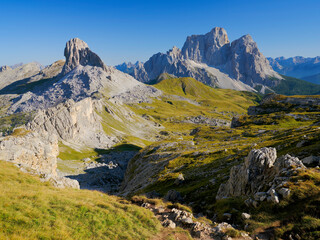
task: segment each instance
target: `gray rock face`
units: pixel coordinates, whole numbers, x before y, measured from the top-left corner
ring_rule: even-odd
[[[86,98],[78,102],[74,102],[72,99],[51,108],[39,110],[33,120],[27,124],[27,128],[33,131],[39,132],[44,134],[47,133],[58,136],[59,139],[67,142],[71,142],[75,144],[82,145],[94,148],[109,148],[117,142],[118,138],[106,136],[101,125],[100,118],[96,112],[96,109],[99,108],[99,102],[90,98]]]
[[[277,85],[280,81],[283,78],[273,70],[270,65],[268,61],[259,50],[256,43],[255,43],[250,35],[245,35],[231,43],[230,54],[228,61],[225,65],[225,71],[227,72],[236,79],[241,81],[249,85],[255,87],[258,83],[266,86],[273,87]]]
[[[275,203],[279,202],[278,196],[276,193],[275,189],[282,187],[284,183],[288,180],[291,174],[291,168],[305,168],[302,162],[297,158],[286,155],[280,158],[277,158],[276,148],[262,148],[260,149],[255,149],[251,151],[243,164],[231,168],[229,179],[226,184],[221,184],[216,197],[218,199],[234,196],[247,196],[254,195],[257,201],[262,201],[266,199],[269,194],[271,199]],[[261,191],[266,188],[266,187],[271,189],[267,193]],[[281,177],[280,174],[284,174],[289,177]]]
[[[166,73],[173,75],[177,77],[191,77],[209,86],[223,88],[247,91],[254,91],[251,87],[243,83],[239,80],[233,79],[226,74],[222,72],[218,69],[207,65],[208,64],[192,61],[194,60],[187,59],[182,55],[181,50],[175,47],[166,53],[159,53],[152,56],[146,63],[135,68],[128,73],[137,79],[142,82],[149,83],[149,82],[157,79],[161,74]]]
[[[225,64],[227,60],[229,49],[229,42],[227,34],[225,29],[219,27],[215,27],[208,33],[204,35],[193,35],[188,37],[182,49],[182,53],[185,58],[195,60],[193,61],[207,63],[208,65],[217,66]]]
[[[259,50],[256,43],[252,39],[250,35],[246,35],[234,41],[230,44],[226,31],[222,28],[217,27],[205,35],[196,35],[188,36],[182,50],[175,47],[166,53],[159,53],[152,56],[147,62],[142,65],[137,66],[131,65],[126,68],[123,64],[118,66],[119,69],[126,71],[140,81],[145,82],[149,82],[157,78],[160,74],[165,73],[172,74],[178,77],[191,77],[210,86],[240,90],[253,90],[247,86],[255,87],[262,84],[262,90],[266,87],[273,87],[278,84],[282,77],[271,68],[268,61]]]
[[[74,188],[79,189],[79,185],[78,181],[58,176],[56,171],[57,167],[57,157],[59,153],[58,140],[56,135],[40,134],[23,128],[19,128],[19,134],[16,136],[9,136],[0,138],[0,160],[10,161],[14,163],[23,171],[38,175],[40,175],[42,181],[48,181],[53,184],[53,186],[61,188]]]
[[[54,135],[50,136],[43,136],[35,132],[30,132],[22,128],[23,133],[21,133],[17,136],[12,136],[4,137],[0,138],[0,160],[9,161],[20,165],[25,168],[30,168],[38,174],[45,174],[51,176],[56,176],[56,169],[57,165],[56,158],[59,152],[58,147],[58,143],[57,139]]]
[[[71,71],[79,65],[85,66],[87,65],[99,67],[105,69],[105,66],[103,62],[98,55],[91,51],[86,43],[78,38],[76,38],[69,40],[66,44],[66,46],[64,51],[64,55],[66,58],[66,62],[61,73],[64,75]]]
[[[241,81],[253,87],[258,84],[261,84],[272,87],[278,84],[279,82],[268,79],[272,77],[281,79],[280,75],[274,72],[269,64],[268,60],[261,53],[250,35],[246,35],[230,43],[228,39],[226,31],[222,28],[214,28],[212,31],[204,35],[195,35],[187,38],[187,40],[182,50],[184,57],[213,66],[218,67],[233,78]]]
[[[7,71],[13,69],[11,67],[4,65],[6,66],[1,66],[0,68],[0,72],[2,72]]]
[[[38,74],[41,69],[41,65],[39,63],[33,62],[31,63],[25,64],[14,69],[9,70],[0,72],[0,89],[2,89],[7,86],[13,83],[33,76],[34,75]]]

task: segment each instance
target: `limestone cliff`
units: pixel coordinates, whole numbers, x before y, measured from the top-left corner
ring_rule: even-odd
[[[52,176],[56,176],[56,169],[57,165],[56,158],[59,152],[58,147],[58,140],[55,135],[48,135],[44,136],[36,132],[27,131],[25,128],[20,128],[15,130],[16,135],[10,136],[0,138],[0,159],[3,160],[10,161],[28,168],[30,168],[40,174],[46,174]]]

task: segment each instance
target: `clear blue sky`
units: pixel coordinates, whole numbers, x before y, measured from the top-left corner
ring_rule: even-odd
[[[87,42],[90,48],[102,58],[107,65],[114,65],[126,61],[146,60],[155,53],[166,51],[174,46],[181,48],[187,36],[194,34],[204,34],[216,26],[224,27],[227,31],[231,41],[247,33],[251,34],[265,56],[315,56],[320,55],[320,0],[211,0],[183,1],[177,0],[121,1],[93,0],[89,1],[57,0],[42,0],[8,1],[0,0],[0,19],[1,24],[0,37],[0,65],[10,65],[21,62],[37,61],[45,65],[49,64],[59,59],[64,59],[63,52],[66,41],[74,37],[78,37]]]

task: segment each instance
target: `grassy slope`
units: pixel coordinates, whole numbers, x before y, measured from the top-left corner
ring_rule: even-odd
[[[97,192],[93,191],[66,189],[59,189],[51,187],[48,183],[41,183],[38,178],[21,172],[14,166],[11,163],[0,161],[0,239],[107,239],[145,239],[151,237],[161,229],[160,224],[153,216],[151,212],[131,204],[121,199]]]
[[[216,212],[220,221],[224,212],[232,212],[235,216],[244,211],[249,211],[253,216],[251,223],[251,230],[262,227],[266,228],[279,223],[277,230],[277,235],[288,237],[286,228],[301,230],[294,230],[307,238],[317,233],[319,216],[310,215],[310,212],[302,211],[304,207],[297,207],[297,211],[292,212],[292,217],[281,213],[294,208],[295,199],[280,208],[274,208],[268,205],[262,213],[253,209],[247,209],[241,201],[233,200],[215,202],[215,195],[221,183],[228,179],[230,168],[234,165],[241,163],[251,149],[265,147],[277,147],[279,157],[288,153],[301,158],[312,155],[319,156],[320,143],[319,112],[303,112],[303,108],[300,112],[291,112],[297,119],[282,112],[274,113],[258,116],[247,116],[242,118],[244,125],[237,128],[214,128],[202,125],[198,133],[190,136],[190,129],[198,126],[192,124],[188,126],[180,123],[175,125],[166,120],[170,118],[179,118],[175,115],[192,114],[198,114],[198,110],[204,107],[203,105],[190,109],[182,107],[172,100],[173,104],[161,105],[155,102],[151,105],[154,109],[140,110],[162,121],[163,125],[174,131],[184,133],[176,135],[172,134],[166,141],[157,143],[149,146],[143,150],[147,154],[143,156],[143,161],[149,161],[155,164],[168,160],[164,168],[158,172],[154,172],[150,180],[150,184],[137,193],[149,192],[154,190],[164,195],[172,188],[184,195],[195,211],[204,213],[210,217]],[[199,100],[198,96],[213,97],[214,93],[221,93],[220,99],[227,99],[231,104],[220,105],[216,104],[208,106],[206,110],[202,110],[203,114],[211,115],[210,111],[217,106],[220,111],[215,111],[216,116],[227,117],[219,112],[229,106],[234,110],[232,97],[226,98],[222,91],[213,89],[212,93],[210,89],[201,89],[195,84],[192,88],[188,89],[189,79],[180,79],[173,81],[164,81],[155,86],[164,91],[175,95],[186,96],[190,98]],[[305,209],[314,209],[318,198],[318,190],[308,196],[313,199],[309,204],[303,196],[301,202],[306,201]],[[167,141],[178,143],[165,149],[157,147]],[[182,184],[176,185],[175,181],[181,172],[186,180]],[[307,221],[312,224],[309,236],[307,232]],[[301,183],[294,189],[299,195],[299,187],[305,183]],[[296,147],[303,139],[305,142],[302,147]],[[310,183],[318,186],[318,179]],[[312,187],[308,187],[306,191],[310,193]],[[304,194],[304,186],[300,194]],[[226,89],[226,93],[233,92]],[[234,99],[240,96],[235,94]],[[219,99],[215,96],[213,100]],[[235,212],[234,208],[239,209]]]
[[[210,118],[218,118],[227,120],[231,120],[232,116],[245,113],[248,106],[255,105],[259,99],[259,96],[253,93],[236,91],[223,89],[215,89],[205,85],[191,78],[180,78],[176,79],[166,79],[153,86],[163,91],[164,95],[160,99],[156,99],[151,103],[144,103],[131,105],[132,110],[139,115],[147,115],[164,126],[166,131],[185,133],[198,126],[196,124],[182,123],[181,120],[183,120],[187,117],[201,115]],[[189,102],[185,100],[186,98]]]
[[[225,111],[244,112],[248,106],[253,105],[255,101],[259,100],[259,96],[253,93],[248,92],[244,92],[226,89],[215,89],[205,85],[199,82],[192,78],[180,78],[176,79],[167,79],[162,81],[154,86],[168,94],[176,95],[184,97],[191,99],[196,100],[202,105],[206,106],[215,107],[221,111]]]
[[[277,93],[287,95],[313,95],[320,94],[320,85],[316,84],[303,80],[291,77],[283,76],[282,76],[285,80],[281,81],[279,85],[273,88],[273,90]]]

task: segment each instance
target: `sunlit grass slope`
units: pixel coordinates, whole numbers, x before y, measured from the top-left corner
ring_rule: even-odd
[[[93,191],[66,189],[58,189],[51,186],[47,183],[43,183],[36,177],[21,172],[14,166],[11,163],[0,161],[0,239],[64,239],[147,239],[155,235],[161,229],[160,224],[153,216],[151,212],[134,205],[130,204],[119,198],[106,195],[99,192]]]
[[[227,89],[216,89],[208,86],[192,78],[177,78],[173,79],[166,79],[154,85],[153,86],[163,91],[168,94],[176,95],[196,100],[203,106],[214,107],[221,111],[232,111],[240,113],[245,112],[248,107],[254,105],[260,98],[257,94],[248,92],[244,92]]]

